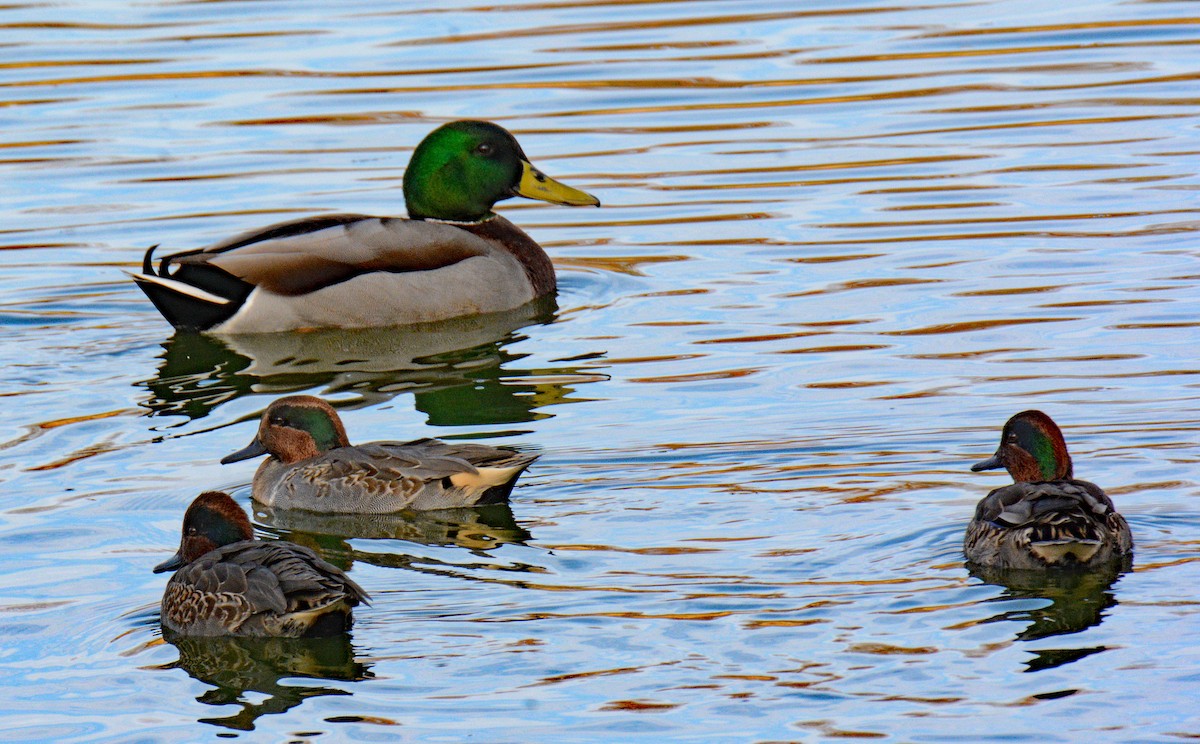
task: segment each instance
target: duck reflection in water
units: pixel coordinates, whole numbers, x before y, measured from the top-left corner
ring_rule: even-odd
[[[164,631],[164,638],[178,649],[179,659],[162,669],[182,669],[194,678],[214,687],[196,699],[207,705],[238,705],[242,708],[233,715],[219,718],[201,718],[200,722],[242,731],[253,730],[259,716],[282,713],[299,705],[309,698],[331,695],[351,695],[350,691],[341,687],[311,684],[297,685],[283,684],[283,678],[321,679],[353,682],[372,678],[368,665],[356,661],[356,652],[347,634],[321,638],[243,638],[223,637],[191,638]],[[253,702],[245,698],[248,691],[267,696],[264,700]]]
[[[463,548],[476,558],[488,558],[487,565],[494,570],[510,570],[521,573],[538,571],[536,567],[516,563],[504,569],[489,552],[506,545],[523,545],[533,536],[518,524],[508,503],[473,507],[416,511],[408,510],[390,514],[320,514],[303,510],[274,509],[254,504],[255,522],[273,536],[309,548],[331,563],[349,571],[355,562],[471,580],[479,565],[474,561],[454,561],[423,554],[414,546]],[[373,550],[368,540],[381,540],[379,550]],[[352,547],[349,540],[353,538],[358,539]]]
[[[458,546],[482,555],[483,551],[507,544],[523,545],[532,535],[517,523],[510,507],[506,502],[481,506],[419,511],[409,510],[388,514],[325,514],[293,509],[275,509],[259,504],[253,506],[256,521],[281,534],[281,538],[307,545],[306,540],[298,536],[332,536],[338,538],[392,539],[432,546]],[[322,551],[331,546],[322,544]]]
[[[541,301],[512,311],[401,327],[352,330],[322,330],[295,333],[224,336],[178,332],[164,343],[163,361],[154,378],[138,383],[151,393],[146,404],[153,414],[202,418],[226,402],[265,390],[275,394],[324,388],[324,392],[353,391],[367,405],[382,403],[402,393],[413,393],[416,409],[425,413],[433,426],[476,425],[527,422],[546,416],[539,408],[583,400],[572,397],[574,384],[605,380],[608,376],[584,365],[566,365],[543,369],[509,369],[521,357],[506,348],[526,338],[518,329],[554,320],[553,301]]]
[[[1002,606],[1017,601],[1021,608],[1006,610],[989,618],[983,622],[1023,622],[1025,627],[1014,636],[1019,641],[1033,641],[1055,636],[1075,634],[1100,624],[1109,610],[1119,604],[1111,589],[1121,575],[1130,570],[1133,559],[1128,556],[1099,569],[1046,571],[989,568],[976,565],[968,565],[970,575],[986,583],[1004,588],[1003,594],[988,601]],[[1106,650],[1105,645],[1033,650],[1034,658],[1027,663],[1027,671],[1033,672],[1057,667]],[[1039,600],[1043,603],[1031,609],[1029,600]]]

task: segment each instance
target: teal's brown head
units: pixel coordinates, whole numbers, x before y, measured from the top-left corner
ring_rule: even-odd
[[[1072,462],[1060,429],[1050,417],[1036,409],[1015,414],[1004,426],[999,447],[993,457],[972,466],[972,472],[1002,468],[1007,470],[1015,482],[1032,482],[1065,480],[1073,478]]]
[[[200,494],[192,503],[185,513],[179,550],[174,556],[153,569],[155,573],[176,570],[194,561],[209,552],[222,546],[253,539],[253,530],[245,511],[226,493],[213,491]]]
[[[298,395],[284,397],[273,402],[262,415],[257,435],[248,446],[223,458],[220,463],[226,464],[268,454],[286,464],[303,461],[335,448],[348,446],[349,442],[343,425],[337,413],[329,403],[315,396]]]

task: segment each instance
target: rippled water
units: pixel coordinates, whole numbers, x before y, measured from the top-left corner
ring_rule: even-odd
[[[305,4],[280,2],[16,3],[0,6],[0,321],[3,415],[0,419],[1,728],[6,739],[172,741],[249,735],[256,739],[464,741],[785,740],[823,738],[1168,739],[1200,736],[1195,692],[1200,681],[1199,364],[1196,359],[1200,32],[1193,2],[969,3],[561,2]],[[561,276],[557,310],[411,331],[311,334],[258,341],[174,335],[126,277],[149,244],[188,249],[272,221],[327,212],[400,213],[400,180],[412,146],[442,120],[488,117],[515,131],[535,164],[604,200],[602,211],[506,201],[501,210],[549,249]],[[149,570],[176,548],[181,510],[200,489],[229,488],[246,505],[253,463],[221,467],[215,460],[249,440],[258,412],[283,391],[307,391],[338,400],[353,440],[450,436],[517,444],[542,451],[510,505],[380,523],[368,537],[341,523],[297,523],[259,512],[260,532],[316,546],[375,595],[350,637],[323,643],[165,644],[156,619],[164,579]],[[1002,586],[967,573],[959,542],[975,501],[1005,478],[967,470],[993,451],[1005,418],[1036,406],[1063,424],[1081,476],[1106,486],[1133,527],[1138,553],[1131,573]]]

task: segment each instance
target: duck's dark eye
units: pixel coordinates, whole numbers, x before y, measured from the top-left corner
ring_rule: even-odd
[[[494,150],[491,144],[485,142],[480,144],[476,148],[476,152],[484,156],[490,156]]]
[[[281,417],[274,417],[269,419],[269,424],[276,426],[286,426],[287,424],[286,420]]]
[[[194,536],[198,534],[198,531],[196,527],[193,526],[188,528],[187,533],[190,536]]]

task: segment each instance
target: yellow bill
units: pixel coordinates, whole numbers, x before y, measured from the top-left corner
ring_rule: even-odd
[[[521,179],[516,189],[518,195],[557,204],[573,206],[600,206],[600,201],[595,197],[585,192],[563,184],[547,176],[532,166],[529,162],[522,160],[523,171]]]

